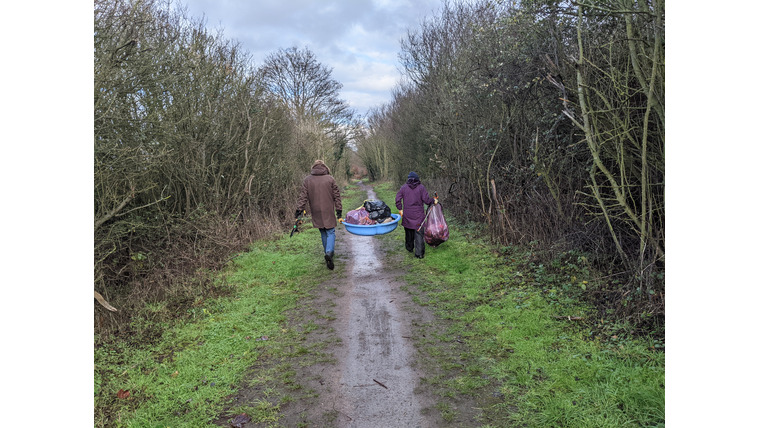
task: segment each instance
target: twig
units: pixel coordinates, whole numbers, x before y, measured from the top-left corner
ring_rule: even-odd
[[[239,253],[227,259],[223,264],[224,265],[225,265],[234,259],[238,257],[239,257],[245,253]]]
[[[387,386],[380,382],[374,379],[371,379],[375,382],[381,386],[386,389],[390,389]]]
[[[201,231],[199,227],[196,225],[182,218],[178,219],[182,221],[195,228],[196,229],[196,233],[195,240],[197,243],[198,239],[198,234],[201,234],[206,238],[212,241],[221,246],[225,247],[229,249],[233,248],[233,247],[225,243],[219,241],[213,238],[209,235]]]
[[[125,215],[136,210],[148,207],[149,206],[157,204],[170,198],[172,196],[170,195],[160,199],[147,204],[139,207],[134,208],[125,212],[116,214],[113,216],[118,217],[120,217]]]
[[[131,200],[135,198],[135,190],[133,186],[130,192],[124,200],[116,207],[110,212],[101,218],[95,221],[94,228],[96,230],[104,223],[113,217],[127,205]]]

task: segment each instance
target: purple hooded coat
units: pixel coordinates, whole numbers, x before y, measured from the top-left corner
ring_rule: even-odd
[[[416,174],[410,174],[410,177],[397,193],[395,200],[396,208],[404,211],[401,223],[403,227],[411,229],[417,229],[425,218],[425,211],[424,204],[431,205],[435,201],[430,196],[424,185],[422,185]]]

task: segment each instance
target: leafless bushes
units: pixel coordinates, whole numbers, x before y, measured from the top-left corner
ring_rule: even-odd
[[[488,224],[494,239],[504,243],[542,242],[545,246],[558,243],[595,254],[598,260],[627,274],[628,279],[613,287],[643,303],[658,311],[653,297],[663,293],[664,247],[664,6],[662,2],[613,1],[587,4],[571,2],[446,2],[440,12],[409,33],[403,42],[401,55],[407,82],[398,89],[392,102],[373,115],[369,132],[360,145],[360,153],[372,176],[402,180],[411,169],[435,180],[448,210]]]
[[[344,148],[352,115],[344,107],[338,116],[333,110],[319,115],[319,124],[306,134],[286,102],[262,83],[262,73],[253,68],[246,52],[220,34],[209,34],[202,22],[190,19],[184,11],[175,9],[170,1],[99,0],[95,2],[94,49],[94,112],[95,286],[120,312],[104,314],[96,308],[96,325],[108,330],[126,324],[130,309],[182,292],[183,283],[191,282],[197,269],[218,267],[233,252],[243,250],[248,243],[279,228],[279,220],[289,217],[296,188],[314,158],[311,151],[304,156],[297,144],[329,147],[327,162],[342,162]],[[184,291],[190,297],[208,288],[208,283],[197,289]],[[343,168],[332,168],[340,180],[342,171],[348,172],[347,162]],[[340,108],[340,102],[331,99],[333,107]],[[329,70],[320,76],[329,80]],[[311,57],[312,66],[320,65]]]

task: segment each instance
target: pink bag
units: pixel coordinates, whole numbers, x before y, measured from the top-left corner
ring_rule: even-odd
[[[431,246],[436,247],[447,240],[449,236],[448,227],[442,212],[441,204],[435,204],[430,207],[425,224],[424,238],[426,243]]]
[[[358,225],[372,225],[376,224],[376,221],[369,218],[369,212],[363,207],[356,210],[352,210],[347,213],[345,220],[346,223]]]

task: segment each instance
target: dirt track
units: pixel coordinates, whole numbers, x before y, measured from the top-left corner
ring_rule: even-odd
[[[337,242],[338,263],[346,263],[347,278],[334,284],[337,294],[334,327],[344,346],[333,349],[337,362],[333,367],[334,372],[323,373],[323,378],[331,380],[321,395],[322,404],[338,411],[336,426],[343,427],[425,427],[435,426],[423,416],[422,409],[431,405],[431,400],[415,393],[420,376],[415,369],[416,353],[411,338],[410,326],[413,316],[405,306],[410,304],[409,296],[398,288],[403,284],[398,277],[401,273],[383,265],[383,252],[376,237],[352,235],[339,226]],[[368,198],[374,198],[374,194],[370,189]]]

